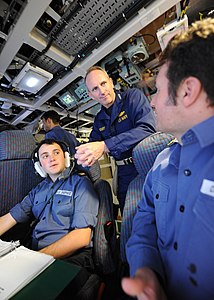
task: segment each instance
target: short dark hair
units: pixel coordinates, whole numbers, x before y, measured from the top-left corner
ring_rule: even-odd
[[[44,118],[46,121],[48,118],[52,119],[53,123],[56,124],[60,122],[60,115],[54,110],[48,110],[50,111],[46,111],[42,116],[42,120]]]
[[[49,145],[58,144],[62,150],[64,152],[68,151],[68,145],[64,142],[58,140],[52,139],[45,139],[41,141],[37,146],[34,152],[35,153],[37,153],[38,158],[39,156],[39,149],[40,149],[42,145]]]
[[[185,31],[175,36],[169,43],[163,52],[160,57],[160,65],[167,64],[168,68],[166,75],[169,81],[168,90],[169,94],[176,103],[177,90],[183,80],[190,76],[196,77],[201,82],[202,86],[208,97],[211,106],[214,106],[214,90],[213,86],[214,70],[214,19],[208,18],[194,23]]]

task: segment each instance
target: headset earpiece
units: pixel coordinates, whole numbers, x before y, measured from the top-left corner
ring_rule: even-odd
[[[65,167],[68,168],[70,167],[70,155],[68,151],[66,151],[65,153],[64,151],[65,159]]]
[[[34,164],[35,169],[38,174],[42,177],[44,178],[47,177],[47,174],[44,170],[40,164],[39,160],[38,162],[37,160]]]
[[[34,167],[36,171],[40,176],[44,178],[47,177],[47,174],[42,167],[39,161],[37,151],[38,151],[37,147],[32,154],[32,159],[34,166]]]

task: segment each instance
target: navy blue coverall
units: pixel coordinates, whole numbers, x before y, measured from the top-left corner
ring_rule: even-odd
[[[96,116],[94,122],[93,129],[90,135],[90,141],[104,141],[110,152],[110,155],[113,156],[116,161],[131,157],[133,148],[142,140],[151,134],[155,132],[155,119],[154,114],[148,100],[142,91],[134,88],[121,93],[116,93],[116,97],[112,106],[107,109],[102,106],[101,109]],[[134,164],[130,162],[130,164],[118,166],[118,191],[117,196],[122,212],[125,203],[125,199],[128,186],[131,180],[135,178],[137,174]]]

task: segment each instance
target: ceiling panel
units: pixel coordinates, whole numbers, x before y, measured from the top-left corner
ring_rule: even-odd
[[[102,66],[111,66],[115,75],[116,88],[123,89],[133,86],[145,87],[147,74],[154,87],[154,79],[151,74],[156,72],[157,57],[160,51],[160,46],[156,36],[157,30],[167,23],[179,17],[180,1],[176,0],[99,0],[67,0],[33,0],[29,1],[15,0],[0,0],[0,123],[7,123],[16,125],[22,128],[29,128],[34,130],[43,112],[51,108],[59,112],[63,118],[63,127],[75,131],[81,128],[90,128],[93,124],[93,119],[99,108],[94,101],[89,98],[85,89],[83,78],[87,70],[91,65],[98,64]],[[19,90],[12,85],[15,80],[27,63],[51,73],[53,77],[44,87],[35,94],[23,90]],[[201,1],[197,0],[190,1],[187,13],[191,21],[199,18],[199,12],[203,12],[203,17],[208,14],[213,6],[212,1],[208,0]],[[139,38],[143,40],[139,43],[141,50],[144,44],[149,55],[142,63],[133,64],[130,60],[130,49],[136,48]],[[76,99],[76,105],[65,108],[60,101],[60,97],[67,91]],[[126,76],[129,68],[134,74],[134,81],[128,81]],[[149,92],[153,92],[148,85]],[[124,78],[119,82],[118,78]]]

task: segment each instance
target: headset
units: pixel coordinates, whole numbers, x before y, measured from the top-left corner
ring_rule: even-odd
[[[51,144],[57,143],[62,149],[64,153],[65,157],[65,167],[68,168],[71,166],[71,162],[72,164],[72,170],[74,166],[74,160],[71,158],[70,153],[69,147],[65,142],[56,140],[54,139],[46,139],[42,141],[33,152],[31,156],[34,166],[34,167],[36,171],[40,176],[44,178],[48,175],[42,167],[39,160],[39,156],[38,154],[40,147],[44,144],[53,145]]]

